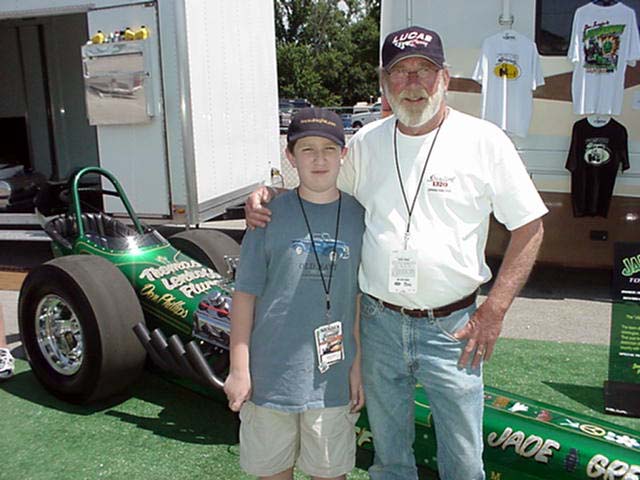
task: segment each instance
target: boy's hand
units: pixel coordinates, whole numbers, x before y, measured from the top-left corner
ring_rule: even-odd
[[[250,399],[251,395],[251,379],[249,373],[243,374],[230,372],[224,384],[224,390],[227,397],[229,407],[232,411],[237,412],[241,409],[243,403]]]
[[[251,193],[247,199],[244,207],[246,224],[249,229],[253,229],[257,227],[264,228],[271,219],[271,211],[262,205],[269,203],[273,199],[274,195],[273,189],[263,186],[261,186]]]
[[[365,403],[365,397],[362,383],[360,366],[359,362],[354,362],[350,370],[349,380],[350,384],[350,403],[351,407],[350,412],[353,413],[359,412],[363,407]]]

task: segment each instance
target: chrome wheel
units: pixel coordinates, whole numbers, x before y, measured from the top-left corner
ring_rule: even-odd
[[[44,358],[53,369],[60,374],[67,376],[73,375],[79,371],[83,361],[84,345],[82,328],[76,314],[68,303],[62,298],[54,294],[48,294],[38,302],[35,314],[35,329],[38,345]]]

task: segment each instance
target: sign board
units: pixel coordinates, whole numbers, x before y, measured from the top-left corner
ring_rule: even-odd
[[[628,416],[640,417],[640,243],[636,242],[615,243],[612,285],[612,297],[613,301],[611,323],[611,330],[608,381],[605,382],[605,412]]]

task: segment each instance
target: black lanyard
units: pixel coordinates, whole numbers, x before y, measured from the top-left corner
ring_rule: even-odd
[[[407,249],[411,223],[412,216],[417,199],[422,185],[428,162],[437,139],[441,127],[444,120],[444,118],[439,124],[425,160],[415,195],[412,202],[411,206],[409,206],[400,170],[398,158],[397,136],[398,126],[398,120],[396,120],[394,127],[394,156],[397,174],[406,208],[408,213],[407,227],[405,233],[404,239],[405,241],[404,246],[405,250]]]
[[[321,278],[323,287],[326,297],[326,313],[328,318],[330,310],[330,292],[334,266],[336,262],[337,256],[336,252],[337,248],[341,208],[341,192],[337,192],[339,193],[334,240],[334,243],[332,251],[329,257],[330,259],[330,271],[327,283],[323,274],[322,268],[317,251],[311,227],[301,198],[299,194],[299,189],[296,189],[297,196],[303,215],[308,232],[318,268]]]

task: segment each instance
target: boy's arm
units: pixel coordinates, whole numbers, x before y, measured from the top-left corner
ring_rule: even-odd
[[[255,303],[256,296],[243,292],[235,291],[233,295],[231,315],[230,356],[230,371],[223,387],[229,402],[229,408],[233,411],[239,411],[243,403],[251,398],[251,380],[249,366],[249,351],[251,332],[253,327]]]
[[[360,411],[364,405],[365,399],[361,376],[361,357],[360,334],[360,300],[361,294],[356,296],[356,308],[353,332],[356,346],[356,353],[353,364],[350,371],[350,375],[349,379],[350,383],[351,407],[351,412],[354,413]]]

